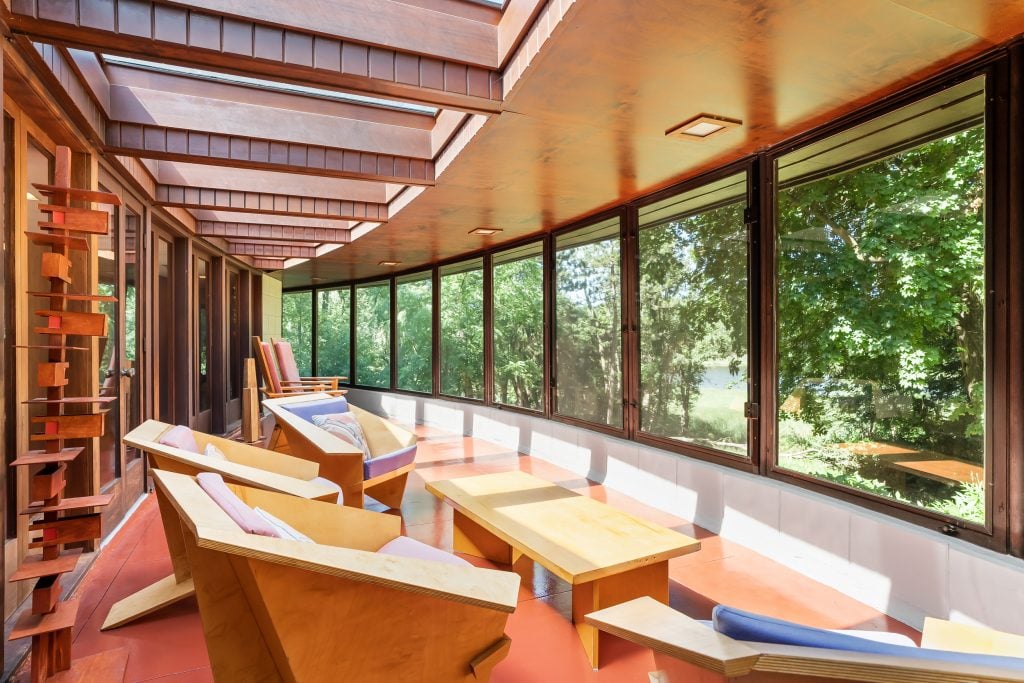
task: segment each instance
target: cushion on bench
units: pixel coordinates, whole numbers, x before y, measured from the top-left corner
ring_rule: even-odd
[[[349,412],[314,415],[312,419],[313,424],[348,443],[363,452],[364,461],[372,457],[361,426],[355,415]]]
[[[400,536],[390,541],[376,551],[377,553],[439,562],[459,566],[473,566],[469,562],[453,554],[426,544],[406,536]]]
[[[343,397],[332,397],[334,398],[312,401],[305,401],[292,404],[283,404],[280,406],[293,414],[309,422],[313,422],[313,416],[334,413],[343,413],[348,412],[348,401]]]
[[[1020,671],[1024,671],[1024,658],[971,654],[891,644],[854,636],[844,633],[815,628],[748,612],[722,605],[715,606],[712,619],[715,630],[736,640],[743,641],[818,648],[911,658],[921,660],[951,662],[969,665],[998,667]]]
[[[274,528],[279,538],[299,541],[305,543],[315,543],[312,539],[277,517],[257,506],[253,511],[265,520],[269,524]]]
[[[190,428],[180,425],[171,428],[162,434],[157,443],[195,453],[201,452],[199,447]]]
[[[370,479],[412,463],[415,459],[417,448],[417,444],[413,445],[395,452],[377,457],[364,461],[364,479]]]
[[[220,474],[205,472],[197,475],[196,479],[200,486],[243,531],[250,534],[276,538],[281,537],[278,531],[262,517],[246,504],[232,491],[227,486]]]

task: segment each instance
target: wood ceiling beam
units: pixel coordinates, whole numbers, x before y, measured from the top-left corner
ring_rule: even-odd
[[[267,271],[274,271],[282,269],[284,266],[284,259],[253,258],[252,263],[255,268]]]
[[[105,148],[108,152],[130,156],[239,168],[245,168],[414,185],[434,185],[434,164],[432,160],[366,152],[294,142],[272,140],[110,120],[107,124]]]
[[[314,258],[316,254],[316,247],[311,246],[268,244],[260,244],[248,242],[229,242],[227,246],[228,254],[258,257],[283,258]]]
[[[249,76],[339,89],[377,97],[391,98],[475,113],[500,113],[502,94],[501,75],[493,69],[439,57],[317,34],[305,29],[275,25],[263,21],[194,8],[168,4],[161,0],[64,0],[56,3],[43,0],[12,0],[10,28],[43,40],[56,41],[90,50],[121,54],[210,70],[219,70]]]
[[[388,220],[387,205],[383,204],[327,198],[267,193],[204,187],[158,184],[156,190],[156,202],[161,205],[185,208],[296,216],[335,220],[373,221],[378,224]]]
[[[351,241],[349,229],[322,227],[323,228],[292,225],[278,225],[241,222],[199,221],[197,225],[197,234],[206,237],[218,237],[230,239],[287,241],[294,242],[326,243],[345,244]]]

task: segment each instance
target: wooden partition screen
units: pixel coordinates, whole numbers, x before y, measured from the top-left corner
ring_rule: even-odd
[[[49,336],[49,344],[42,346],[48,358],[37,366],[37,385],[46,393],[27,402],[45,407],[45,415],[30,418],[30,440],[41,447],[20,455],[11,466],[30,468],[30,505],[18,514],[33,516],[28,530],[39,535],[29,539],[29,548],[42,551],[27,558],[13,575],[11,581],[35,580],[30,609],[15,625],[10,640],[32,637],[31,680],[35,683],[72,669],[94,680],[122,680],[128,651],[120,649],[71,662],[71,641],[78,605],[76,600],[61,601],[61,576],[75,569],[81,549],[68,550],[64,546],[101,538],[100,514],[97,509],[110,503],[110,495],[65,498],[67,465],[85,451],[82,446],[69,446],[65,443],[103,436],[106,406],[117,397],[66,396],[71,357],[90,348],[68,344],[68,337],[104,337],[107,329],[106,314],[91,312],[96,303],[117,301],[115,297],[75,292],[69,287],[73,281],[69,255],[72,250],[88,251],[95,236],[109,232],[108,212],[70,206],[72,201],[120,205],[120,199],[114,194],[70,187],[70,149],[58,146],[54,185],[34,185],[49,201],[39,207],[50,219],[38,222],[39,231],[25,229],[30,241],[51,248],[42,255],[41,274],[51,282],[50,291],[28,292],[29,296],[45,302],[35,313],[43,322],[35,332]]]

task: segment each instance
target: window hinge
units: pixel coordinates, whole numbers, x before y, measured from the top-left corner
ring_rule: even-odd
[[[757,403],[748,402],[744,404],[744,417],[750,419],[755,419],[759,418],[759,404]]]

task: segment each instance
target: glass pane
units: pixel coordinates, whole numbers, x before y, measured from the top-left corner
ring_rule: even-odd
[[[198,357],[199,395],[199,411],[203,412],[210,409],[212,390],[210,368],[211,353],[210,344],[210,330],[211,298],[212,290],[210,280],[210,265],[208,261],[202,258],[196,258],[196,264],[197,276],[198,280],[197,287],[198,309],[197,307]]]
[[[282,325],[281,332],[283,339],[291,344],[293,353],[300,376],[307,377],[312,376],[312,331],[313,324],[312,297],[312,291],[285,292],[282,296]]]
[[[432,356],[432,275],[427,273],[399,279],[396,284],[397,290],[397,312],[396,323],[397,345],[397,388],[428,393],[433,391]]]
[[[778,439],[779,466],[972,522],[985,522],[985,183],[984,80],[979,77],[779,160],[782,182],[778,196]]]
[[[120,397],[119,319],[117,302],[99,302],[96,311],[105,314],[107,319],[107,336],[98,339],[100,358],[97,370],[101,397]],[[118,279],[117,216],[116,209],[108,205],[99,205],[109,211],[109,234],[97,236],[97,264],[98,270],[97,295],[118,297]],[[104,433],[100,440],[99,466],[101,486],[105,486],[120,476],[119,427],[119,414],[117,403],[106,406],[110,409],[104,417]]]
[[[617,217],[556,238],[555,277],[556,410],[559,414],[622,428],[622,399],[621,282],[619,221]]]
[[[477,259],[472,261],[442,268],[440,272],[441,393],[452,396],[479,399],[483,398],[483,277],[482,260]]]
[[[360,385],[384,388],[390,387],[390,372],[391,368],[390,351],[390,287],[388,282],[360,286],[356,288],[356,367],[355,382]]]
[[[747,270],[748,241],[744,213],[747,203],[747,177],[741,173],[640,209],[639,256],[640,280],[640,427],[648,433],[694,443],[740,455],[747,455],[747,423],[743,408],[748,399],[748,293]]]
[[[350,374],[349,367],[350,363],[351,309],[351,289],[345,288],[322,290],[317,290],[317,320],[318,330],[317,363],[316,376],[330,376],[346,377]]]
[[[122,382],[122,396],[126,409],[126,430],[132,430],[141,423],[141,377],[139,365],[141,342],[137,329],[137,321],[141,320],[141,303],[138,293],[141,250],[140,245],[140,216],[130,209],[126,209],[125,220],[125,250],[124,254],[125,284],[124,300],[125,322],[125,352],[124,367],[130,372],[128,382]],[[127,459],[133,459],[142,456],[139,450],[125,445]]]
[[[540,411],[543,407],[544,313],[543,268],[542,243],[535,243],[522,248],[496,254],[492,259],[494,402]]]

